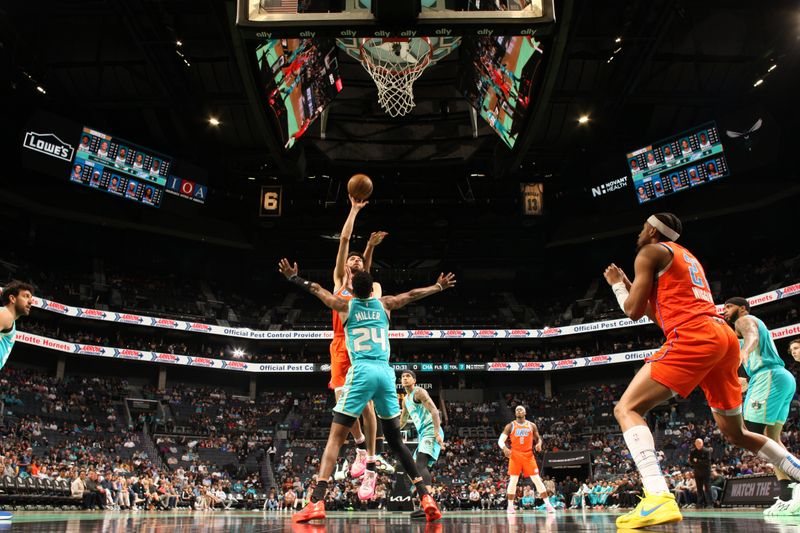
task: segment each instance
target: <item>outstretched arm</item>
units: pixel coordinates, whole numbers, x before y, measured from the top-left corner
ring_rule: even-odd
[[[337,289],[344,284],[346,273],[346,262],[349,251],[349,243],[352,236],[355,219],[359,211],[369,203],[366,201],[358,201],[350,196],[351,208],[340,234],[340,240],[333,276],[334,285]]]
[[[385,296],[380,299],[387,310],[399,309],[412,302],[429,296],[452,287],[456,284],[455,275],[449,272],[447,275],[441,274],[434,285],[427,287],[414,289],[405,293],[394,296]]]
[[[337,297],[317,283],[311,282],[299,277],[297,263],[290,264],[287,258],[282,258],[279,263],[279,271],[285,276],[287,280],[317,297],[329,308],[341,312],[347,311],[348,307],[347,301]]]

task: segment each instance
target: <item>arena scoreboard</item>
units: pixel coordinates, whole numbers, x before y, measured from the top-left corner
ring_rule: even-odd
[[[165,188],[172,164],[171,158],[124,140],[84,126],[81,135],[69,176],[70,181],[145,205],[153,207],[160,207]]]
[[[638,149],[627,154],[627,163],[639,203],[642,204],[666,196],[711,182],[730,175],[717,127],[713,121]]]

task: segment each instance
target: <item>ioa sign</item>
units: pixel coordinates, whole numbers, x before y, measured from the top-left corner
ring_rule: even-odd
[[[613,180],[595,187],[592,187],[591,191],[592,193],[592,197],[598,197],[606,194],[626,187],[628,182],[627,177],[623,177]]]
[[[71,145],[64,142],[54,134],[50,133],[42,134],[34,132],[26,132],[23,146],[31,150],[56,158],[71,162],[74,153],[74,149]]]

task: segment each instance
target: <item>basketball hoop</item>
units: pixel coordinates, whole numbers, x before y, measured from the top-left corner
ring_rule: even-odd
[[[413,84],[432,62],[433,47],[428,37],[406,39],[400,38],[395,39],[365,38],[359,46],[360,61],[375,82],[378,90],[378,101],[386,113],[393,117],[407,115],[414,107]]]

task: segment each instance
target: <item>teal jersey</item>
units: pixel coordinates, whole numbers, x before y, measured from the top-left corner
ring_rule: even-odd
[[[362,299],[354,298],[349,301],[348,315],[344,328],[349,356],[353,364],[360,360],[388,362],[390,357],[389,330],[389,319],[381,301],[376,298]]]
[[[752,315],[747,316],[755,321],[758,329],[759,339],[755,349],[749,354],[744,366],[746,372],[748,376],[752,376],[762,370],[772,368],[785,367],[784,362],[780,356],[773,340],[770,332],[762,320]],[[743,347],[744,343],[744,339],[740,339],[740,346]]]
[[[15,342],[16,332],[15,322],[9,332],[0,334],[0,369],[6,364]]]
[[[407,394],[404,400],[404,405],[406,410],[416,429],[417,433],[420,437],[428,435],[429,436],[434,435],[434,426],[432,416],[429,410],[423,405],[414,401],[415,386],[411,393]]]

